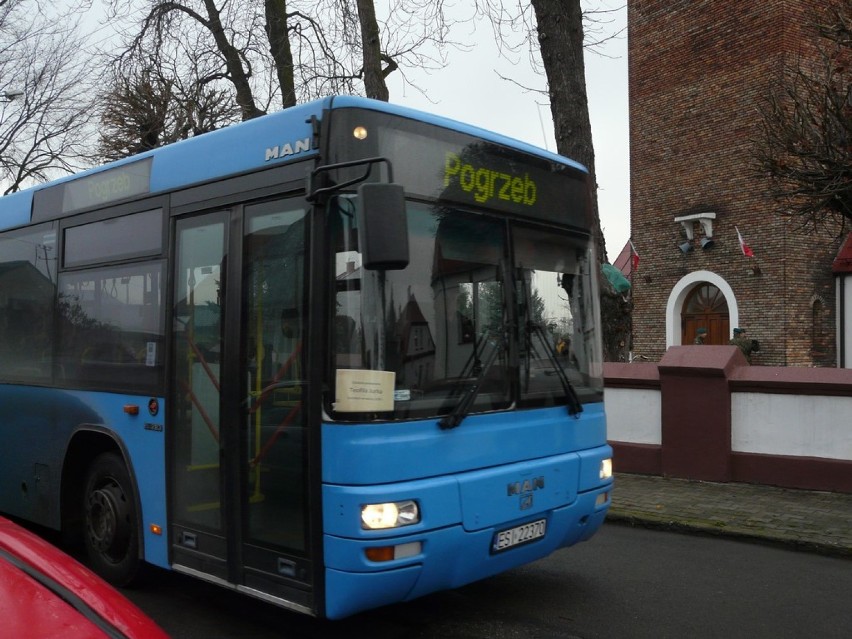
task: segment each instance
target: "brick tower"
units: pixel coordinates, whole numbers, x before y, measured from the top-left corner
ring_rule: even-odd
[[[753,145],[759,134],[757,108],[784,67],[808,49],[803,27],[806,13],[820,0],[765,0],[759,3],[730,0],[628,0],[632,240],[642,260],[633,278],[633,355],[657,361],[670,345],[691,344],[698,328],[708,329],[708,343],[727,344],[735,327],[746,327],[748,337],[759,339],[762,352],[751,359],[754,364],[781,366],[836,366],[835,294],[831,265],[842,241],[828,231],[808,236],[798,229],[799,221],[777,215],[777,203],[768,197],[768,182],[754,170]],[[743,254],[736,229],[753,251],[753,259]]]

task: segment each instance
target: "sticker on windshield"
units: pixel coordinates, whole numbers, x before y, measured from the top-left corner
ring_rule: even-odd
[[[393,410],[395,378],[395,372],[351,369],[337,369],[336,374],[336,401],[334,405],[334,410],[340,412],[380,412]]]

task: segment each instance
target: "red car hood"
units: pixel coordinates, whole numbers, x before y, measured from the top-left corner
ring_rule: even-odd
[[[165,632],[139,609],[111,586],[72,558],[32,533],[5,519],[0,516],[0,624],[4,636],[15,637],[76,639],[102,637],[124,637],[132,639],[167,639]]]

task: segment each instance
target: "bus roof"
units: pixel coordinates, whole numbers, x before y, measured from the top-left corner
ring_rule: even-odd
[[[0,198],[0,230],[29,224],[32,220],[33,201],[36,193],[63,184],[67,185],[112,170],[118,175],[122,168],[151,158],[145,191],[132,194],[156,194],[258,169],[291,159],[316,156],[317,152],[312,143],[312,117],[321,118],[325,109],[358,108],[374,110],[448,128],[585,171],[585,167],[569,159],[520,141],[477,127],[406,107],[355,96],[334,96],[300,105],[83,171]],[[76,206],[73,210],[61,211],[44,219],[54,219],[88,207]]]
[[[452,119],[407,107],[356,96],[337,96],[333,99],[333,108],[342,108],[353,107],[371,109],[432,124],[477,137],[533,155],[538,156],[562,164],[568,165],[587,173],[587,168],[578,162],[528,143],[475,126]]]

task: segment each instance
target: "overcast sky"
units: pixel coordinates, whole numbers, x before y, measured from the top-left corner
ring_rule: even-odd
[[[552,120],[546,96],[525,91],[499,76],[511,77],[524,86],[545,88],[544,78],[536,75],[529,65],[525,54],[519,55],[517,65],[500,59],[490,29],[482,24],[474,34],[469,27],[454,34],[457,39],[476,44],[470,52],[450,51],[446,68],[417,78],[417,85],[428,90],[425,96],[413,89],[404,87],[391,75],[388,79],[392,102],[426,110],[495,131],[555,151]],[[587,50],[585,57],[587,87],[598,183],[598,200],[609,261],[614,261],[629,236],[629,172],[627,62],[626,29],[619,38],[608,41],[599,54]],[[605,28],[612,33],[623,30],[626,25],[626,9],[623,0],[583,0],[583,4],[617,9],[611,16],[613,22]]]

